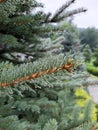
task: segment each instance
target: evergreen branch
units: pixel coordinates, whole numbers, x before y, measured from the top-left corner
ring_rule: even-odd
[[[0,84],[1,87],[12,86],[16,84],[17,84],[17,82],[20,83],[24,81],[25,81],[37,78],[42,76],[46,74],[49,74],[54,73],[59,70],[64,70],[65,69],[69,72],[71,72],[71,69],[73,65],[72,60],[73,59],[69,59],[67,64],[63,66],[57,67],[55,67],[49,70],[50,69],[43,71],[41,71],[37,73],[35,73],[29,76],[23,77],[20,78],[16,81],[15,80],[10,83],[5,83],[7,82],[1,83]]]
[[[0,36],[0,44],[2,45],[1,50],[6,49],[4,50],[9,50],[11,48],[17,48],[15,47],[21,48],[22,47],[21,43],[19,43],[17,38],[15,36],[7,34],[6,35],[2,34]]]
[[[15,25],[19,25],[17,26],[25,24],[32,23],[32,21],[34,21],[32,16],[28,15],[24,16],[26,15],[20,15],[22,16],[18,16],[14,18],[11,18],[8,24],[8,25],[12,25],[10,26]]]
[[[30,6],[34,8],[39,7],[43,7],[43,4],[34,0],[33,1],[31,0],[30,2]],[[23,0],[23,1],[24,1],[25,0]],[[31,5],[31,3],[32,3],[32,4]]]
[[[55,32],[58,31],[64,31],[64,27],[57,26],[53,26],[49,27],[47,26],[43,26],[45,27],[40,27],[39,32],[38,33],[42,35],[42,33],[47,33],[51,31]],[[49,22],[48,20],[47,22]]]
[[[45,125],[43,129],[44,130],[57,130],[58,124],[58,122],[54,119],[52,119],[48,121]]]
[[[1,20],[8,17],[10,15],[15,13],[17,4],[22,1],[18,0],[10,0],[12,1],[8,0],[1,0],[0,9],[0,20]],[[3,14],[3,15],[2,16],[2,14]]]
[[[39,46],[40,49],[39,50],[40,52],[44,52],[51,51],[51,52],[56,49],[60,49],[63,48],[63,45],[61,45],[62,41],[63,43],[65,39],[63,36],[58,37],[56,40],[53,41],[49,40],[47,45],[47,38],[45,42],[45,39],[43,39],[41,40],[43,44],[42,43],[41,47]]]
[[[74,15],[80,13],[88,11],[87,10],[83,8],[78,8],[80,9],[71,10],[73,11],[68,11],[60,16],[54,19],[52,17],[51,22],[58,22],[66,18]]]
[[[23,61],[18,61],[20,60],[16,59],[16,57],[13,59],[12,59],[4,55],[2,55],[1,54],[0,59],[3,59],[5,61],[9,61],[13,63],[14,65],[17,64],[21,64],[26,62]]]
[[[51,13],[49,12],[46,16],[44,23],[49,23],[47,22],[51,20],[50,19]]]
[[[8,69],[13,67],[13,64],[7,61],[5,62],[0,63],[0,72],[4,69]]]
[[[54,18],[54,20],[58,18],[61,13],[65,11],[65,9],[69,7],[71,4],[75,2],[75,0],[71,0],[67,2],[59,8],[59,9],[54,15],[52,18],[52,21]]]

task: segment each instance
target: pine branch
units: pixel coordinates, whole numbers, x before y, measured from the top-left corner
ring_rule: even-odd
[[[48,23],[50,20],[51,13],[49,12],[46,16],[44,23]]]
[[[18,16],[14,18],[11,18],[8,24],[8,25],[13,26],[11,25],[15,25],[19,26],[20,25],[32,23],[33,19],[32,16],[28,15],[24,16],[26,15],[20,15],[22,16]]]
[[[74,15],[80,13],[88,11],[87,10],[83,8],[78,8],[80,9],[76,9],[71,11],[66,11],[68,12],[61,14],[63,15],[56,17],[58,18],[53,19],[52,17],[51,22],[58,22],[66,18]]]
[[[66,65],[58,67],[55,67],[49,70],[50,69],[43,71],[41,71],[37,73],[35,73],[29,76],[19,78],[16,82],[15,80],[10,83],[5,82],[0,84],[1,87],[12,86],[18,83],[22,83],[21,82],[33,79],[40,77],[46,74],[49,74],[54,73],[59,70],[64,70],[65,69],[69,72],[71,72],[71,68],[73,67],[72,59],[69,59]]]
[[[5,62],[0,63],[0,72],[4,69],[8,69],[13,67],[13,64],[7,61]]]
[[[54,20],[57,19],[61,13],[65,11],[65,9],[69,7],[71,4],[75,2],[75,0],[71,0],[67,2],[58,9],[60,10],[56,11],[56,12],[52,18],[52,20],[56,21]]]

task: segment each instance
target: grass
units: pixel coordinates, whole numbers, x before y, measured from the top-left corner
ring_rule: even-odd
[[[98,76],[98,67],[96,67],[93,65],[93,61],[96,59],[92,58],[91,62],[87,62],[86,64],[88,72],[89,72],[94,75],[97,76]]]

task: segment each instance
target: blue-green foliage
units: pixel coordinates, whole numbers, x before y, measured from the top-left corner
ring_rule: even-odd
[[[79,87],[89,86],[89,82],[86,80],[89,74],[82,72],[78,71],[78,66],[82,64],[82,58],[77,55],[66,54],[66,56],[62,55],[54,56],[53,55],[46,57],[43,59],[39,58],[39,60],[34,62],[25,63],[20,65],[14,65],[9,62],[0,62],[0,129],[9,130],[69,130],[73,129],[76,130],[80,130],[82,125],[82,129],[89,130],[94,125],[95,125],[91,118],[91,114],[92,106],[93,102],[91,101],[84,107],[79,107],[76,102],[76,99],[78,99],[75,94],[76,89]],[[46,27],[46,23],[58,22],[65,18],[75,14],[86,11],[83,8],[81,9],[70,11],[65,12],[66,8],[70,6],[76,0],[71,0],[64,4],[52,17],[50,13],[46,15],[45,13],[40,11],[35,13],[33,12],[36,7],[42,7],[42,4],[37,3],[35,0],[8,0],[0,3],[0,47],[0,58],[9,60],[13,61],[17,61],[17,57],[12,54],[15,52],[22,52],[27,54],[36,58],[40,56],[40,49],[37,45],[41,42],[39,42],[39,37],[43,36],[43,32],[48,32],[52,29]],[[73,59],[72,72],[68,70],[64,69],[64,67],[67,64],[70,59]],[[36,73],[39,74],[39,72],[43,72],[42,76],[35,78],[31,78],[31,75]],[[49,70],[55,69],[55,66],[58,70],[54,73],[48,74],[44,72],[49,72]],[[26,79],[28,75],[31,79],[27,80]],[[83,116],[81,118],[80,116],[82,112]],[[18,81],[22,78],[22,82]],[[10,54],[11,58],[8,58]],[[2,85],[6,83],[8,85]]]
[[[65,70],[59,70],[55,73],[51,74],[47,74],[41,77],[34,79],[29,80],[31,81],[23,81],[22,83],[9,86],[9,87],[0,88],[0,128],[3,128],[13,130],[28,130],[26,129],[35,130],[46,130],[44,129],[51,130],[69,130],[73,128],[77,129],[77,127],[84,125],[86,128],[86,122],[89,122],[93,125],[91,113],[92,109],[92,106],[93,102],[91,101],[84,107],[83,108],[78,106],[76,102],[77,96],[76,98],[75,92],[78,87],[88,86],[91,83],[83,79],[85,78],[86,79],[89,75],[83,72],[79,72],[69,73]],[[32,68],[33,69],[30,68],[31,71],[27,71],[29,75],[32,73],[39,71],[50,69],[60,65],[62,66],[67,63],[68,57],[63,58],[63,54],[59,56],[49,57],[46,59],[29,64]],[[15,80],[15,75],[19,77],[18,73],[19,75],[18,68],[21,73],[20,73],[20,77],[27,74],[25,69],[24,71],[24,69],[28,67],[28,64],[22,64],[24,65],[14,67],[10,66],[13,68],[9,69],[5,67],[1,72],[1,75],[0,82],[6,81],[7,82]],[[74,69],[78,67],[77,66],[74,62]],[[17,69],[16,74],[14,74],[13,76],[13,72]],[[81,117],[80,116],[81,112],[85,116]],[[10,71],[10,79],[8,75],[8,74]],[[77,62],[79,61],[74,59],[76,63]],[[3,77],[4,75],[5,79]],[[22,67],[25,66],[24,68]]]

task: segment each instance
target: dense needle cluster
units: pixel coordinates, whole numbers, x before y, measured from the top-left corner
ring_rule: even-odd
[[[68,63],[66,65],[59,67],[53,67],[55,68],[48,70],[50,69],[44,70],[46,71],[41,71],[37,73],[35,73],[29,76],[19,78],[18,81],[15,81],[15,80],[10,83],[5,83],[7,82],[1,83],[0,84],[1,87],[5,87],[9,86],[14,85],[17,83],[22,83],[20,82],[27,81],[28,80],[37,78],[42,76],[46,74],[50,74],[56,72],[57,70],[61,70],[65,69],[69,72],[71,72],[71,67],[73,66],[72,59],[69,59]]]

